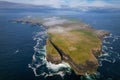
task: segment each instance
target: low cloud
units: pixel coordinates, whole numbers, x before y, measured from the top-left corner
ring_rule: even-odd
[[[78,8],[82,6],[98,7],[109,7],[120,8],[119,4],[120,2],[120,1],[108,0],[110,1],[102,0],[3,0],[5,1],[13,2],[20,3],[31,4],[38,5],[51,6],[49,7],[61,8],[63,5],[71,8]],[[0,0],[1,2],[2,0]]]

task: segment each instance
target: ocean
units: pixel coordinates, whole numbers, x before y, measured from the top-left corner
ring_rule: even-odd
[[[120,10],[112,10],[100,11],[102,10],[92,11],[72,10],[68,10],[44,9],[36,9],[30,10],[32,9],[0,9],[0,80],[57,80],[107,80],[120,80],[120,44]],[[64,63],[58,65],[54,65],[50,63],[46,62],[45,57],[46,53],[45,52],[45,40],[47,37],[45,30],[43,26],[26,24],[16,23],[11,22],[11,20],[23,17],[27,17],[25,16],[33,16],[56,17],[63,17],[79,19],[88,24],[96,29],[101,29],[110,32],[110,36],[108,36],[103,39],[103,43],[102,50],[104,53],[99,56],[99,65],[98,72],[94,75],[90,75],[86,74],[85,76],[78,76],[74,74],[75,73],[70,71],[69,65],[68,65]]]

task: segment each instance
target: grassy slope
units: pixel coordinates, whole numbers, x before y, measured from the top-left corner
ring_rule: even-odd
[[[96,63],[96,59],[93,55],[91,50],[95,48],[98,48],[99,49],[101,45],[100,46],[101,42],[98,37],[90,32],[82,30],[73,30],[68,32],[62,33],[50,33],[49,35],[54,43],[56,45],[65,53],[70,56],[75,63],[79,64],[83,64],[86,63],[84,62],[88,60],[91,61],[95,61]],[[56,53],[55,51],[49,52],[51,49],[51,47],[47,47],[48,52],[52,54],[53,55],[57,55],[54,53]]]
[[[58,57],[59,55],[59,54],[49,41],[50,40],[47,40],[47,43],[46,47],[48,55],[50,53],[52,53],[54,57]],[[56,55],[56,53],[57,53],[57,54]]]
[[[56,64],[59,63],[61,61],[61,57],[58,52],[56,50],[50,42],[49,40],[47,40],[46,50],[47,50],[47,60],[49,60],[50,62],[52,62],[52,63],[56,63]],[[51,61],[52,60],[52,61]]]

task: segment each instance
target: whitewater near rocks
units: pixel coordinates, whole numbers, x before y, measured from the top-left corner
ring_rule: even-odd
[[[64,18],[56,17],[43,18],[27,17],[23,17],[25,18],[20,18],[16,20],[14,20],[14,22],[29,23],[33,25],[39,25],[43,27],[45,32],[42,32],[40,35],[39,32],[36,37],[39,36],[42,38],[35,38],[34,40],[38,41],[34,48],[35,52],[33,56],[33,63],[34,63],[31,67],[31,65],[28,66],[32,68],[36,76],[38,76],[37,73],[36,68],[40,67],[42,66],[37,64],[46,63],[41,65],[43,65],[46,66],[53,72],[57,72],[61,70],[58,70],[52,71],[52,68],[48,67],[49,66],[51,66],[51,62],[54,64],[58,64],[56,67],[59,65],[59,69],[62,67],[64,67],[63,71],[66,69],[71,66],[71,68],[75,71],[76,74],[80,75],[84,75],[87,73],[92,74],[96,72],[98,66],[98,62],[97,59],[101,52],[102,40],[103,37],[107,35],[109,35],[109,33],[102,30],[97,30],[86,24],[77,20]],[[40,42],[44,42],[41,44],[45,46],[46,47],[40,49]],[[70,66],[67,66],[67,64],[65,69],[65,66],[61,64],[65,63],[63,62],[67,62]],[[40,58],[40,56],[34,56],[39,54],[40,55],[44,54],[43,58]],[[81,48],[82,51],[80,53],[80,47],[77,48],[77,45],[83,46]],[[80,43],[82,42],[86,44],[85,45],[84,47],[83,44]],[[48,72],[44,72],[44,75],[47,74],[47,73]],[[56,42],[60,40],[62,42],[58,43],[60,42]],[[78,57],[74,56],[78,54]],[[74,54],[75,55],[73,56],[70,54]],[[45,37],[45,35],[49,36],[47,37]],[[88,45],[91,45],[89,48]],[[37,67],[32,67],[32,66],[36,66]],[[40,59],[38,58],[42,59],[43,60],[39,60]],[[42,34],[42,33],[46,33],[44,34]],[[56,59],[53,58],[57,57],[56,58]],[[65,45],[60,45],[63,44]],[[83,59],[81,58],[84,57]],[[47,40],[47,44],[46,42]],[[38,46],[39,44],[39,48]],[[37,60],[35,59],[39,59]],[[67,41],[69,42],[66,42]],[[77,58],[74,58],[75,57]],[[47,62],[48,61],[50,62]]]

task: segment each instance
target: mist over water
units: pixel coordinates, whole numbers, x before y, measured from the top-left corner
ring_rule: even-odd
[[[117,13],[111,12],[89,12],[64,10],[58,11],[60,10],[38,10],[38,12],[33,11],[29,10],[28,11],[24,10],[16,10],[12,9],[14,10],[0,10],[0,28],[0,62],[1,60],[0,69],[0,79],[3,80],[31,80],[39,80],[43,79],[52,80],[56,80],[56,78],[59,80],[65,79],[66,80],[74,79],[77,80],[119,80],[120,72],[120,68],[119,70],[120,64],[120,30],[120,22],[119,24],[120,18],[120,11],[116,12]],[[27,16],[45,16],[50,17],[57,16],[64,17],[81,19],[88,24],[97,29],[102,29],[107,31],[111,33],[110,36],[105,37],[103,40],[103,44],[102,48],[103,54],[101,54],[98,60],[99,60],[99,65],[98,72],[94,75],[90,75],[86,74],[85,76],[77,76],[71,71],[70,66],[66,63],[62,62],[62,63],[58,65],[52,64],[46,60],[45,55],[46,57],[46,48],[45,43],[48,36],[47,37],[46,29],[42,26],[37,26],[39,25],[32,26],[29,24],[11,23],[10,20],[22,17],[26,17]]]

